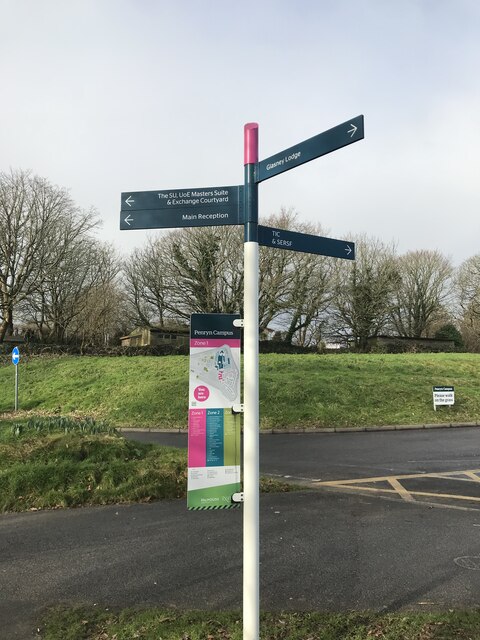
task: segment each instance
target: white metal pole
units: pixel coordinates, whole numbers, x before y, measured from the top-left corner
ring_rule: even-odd
[[[15,367],[15,412],[18,411],[18,364],[16,364]]]
[[[243,640],[258,640],[260,623],[259,582],[259,367],[258,361],[259,349],[258,283],[259,277],[258,216],[258,185],[255,179],[255,168],[258,161],[258,124],[250,123],[244,127],[245,171],[244,196],[245,200],[244,275],[244,466],[244,518],[243,541]]]
[[[258,360],[259,346],[258,323],[258,258],[259,250],[257,242],[245,242],[244,247],[244,272],[245,282],[244,305],[244,508],[243,573],[243,640],[258,640],[259,636],[259,436],[259,369]]]

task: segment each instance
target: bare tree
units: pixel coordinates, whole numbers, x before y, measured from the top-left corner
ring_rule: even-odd
[[[291,279],[289,267],[293,253],[279,249],[275,249],[268,247],[260,247],[259,256],[259,328],[261,332],[267,329],[268,325],[285,312],[285,301],[289,294]],[[267,226],[282,229],[291,229],[296,217],[294,211],[283,209],[279,214],[270,216],[265,221]]]
[[[460,314],[460,323],[465,344],[468,349],[474,351],[480,351],[480,253],[467,259],[458,269],[455,280],[455,286]]]
[[[157,324],[163,325],[184,320],[193,312],[218,313],[239,312],[243,307],[243,283],[242,238],[240,229],[227,226],[219,227],[187,228],[170,232],[164,236],[149,240],[144,248],[136,250],[126,262],[124,267],[125,285],[130,303],[138,320],[143,324],[151,326]]]
[[[307,331],[330,303],[333,260],[322,256],[267,247],[262,247],[260,253],[260,330],[265,329],[269,323],[275,320],[277,326],[284,329],[285,341],[290,344],[296,342],[303,345],[313,338],[314,333]],[[271,216],[265,221],[267,225],[275,228],[286,229],[316,235],[326,235],[320,224],[299,223],[295,210],[282,208],[279,214]]]
[[[288,327],[286,333],[285,341],[290,344],[294,342],[306,347],[317,334],[311,330],[313,326],[319,328],[319,319],[326,310],[331,300],[332,290],[332,283],[333,259],[316,255],[299,253],[292,257],[292,273],[289,294],[286,300],[287,311],[285,315],[288,320]]]
[[[36,288],[21,307],[26,318],[35,324],[41,337],[60,343],[64,342],[69,331],[72,336],[72,328],[85,303],[87,292],[96,286],[104,278],[105,266],[105,256],[113,255],[111,249],[91,237],[89,232],[96,224],[96,218],[92,212],[82,213],[64,220],[56,227],[50,237],[46,260],[36,273]]]
[[[452,262],[437,251],[420,250],[411,251],[397,259],[397,267],[399,276],[395,290],[391,312],[391,319],[396,332],[401,336],[418,338],[423,337],[429,337],[434,323],[438,315],[445,316],[445,306],[448,302],[451,294],[451,279],[453,272]]]
[[[124,266],[125,286],[134,317],[142,324],[149,326],[187,319],[192,312],[217,313],[243,312],[243,241],[241,229],[226,226],[221,227],[187,228],[170,232],[147,242],[145,247],[135,250]],[[285,328],[288,341],[305,342],[308,328],[325,307],[331,266],[326,258],[264,247],[260,249],[259,314],[260,330],[264,330],[271,322],[276,321],[278,326]],[[319,225],[298,224],[295,211],[282,209],[278,215],[269,217],[266,222],[269,226],[319,234],[323,231]]]
[[[96,243],[92,248],[92,263],[82,291],[76,292],[74,308],[77,310],[70,323],[69,330],[73,338],[83,346],[91,345],[106,346],[126,332],[127,326],[125,315],[125,297],[119,282],[120,259],[112,246],[100,243]]]
[[[395,247],[384,243],[378,239],[362,235],[354,238],[356,246],[356,258],[354,262],[339,260],[335,262],[334,293],[330,313],[330,332],[333,339],[343,342],[353,341],[354,347],[363,351],[367,350],[368,338],[377,335],[386,325],[394,290],[398,281],[398,273],[395,261]]]
[[[170,236],[169,253],[171,257],[169,273],[172,281],[182,285],[170,289],[171,305],[180,316],[186,318],[193,312],[218,313],[232,313],[243,309],[243,272],[241,231],[235,227],[224,226],[187,229],[174,233]]]
[[[471,257],[464,261],[458,270],[455,280],[455,285],[457,290],[459,303],[462,311],[474,316],[480,318],[480,254]]]
[[[125,289],[130,309],[129,315],[131,320],[146,326],[153,326],[157,324],[163,327],[169,318],[167,306],[167,298],[168,276],[165,272],[168,261],[164,239],[158,237],[154,239],[150,238],[144,247],[135,249],[125,261],[123,267],[123,285]]]
[[[17,306],[38,290],[38,275],[45,270],[51,261],[56,261],[57,257],[52,250],[52,240],[64,222],[77,214],[77,210],[68,194],[65,190],[53,186],[43,179],[21,171],[0,174],[0,343],[4,340],[6,334],[13,329],[14,311]]]

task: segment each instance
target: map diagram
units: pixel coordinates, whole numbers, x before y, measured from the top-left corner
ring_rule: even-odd
[[[224,397],[233,402],[237,397],[239,393],[239,369],[233,357],[230,347],[226,344],[217,348],[204,350],[199,353],[192,353],[190,359],[190,369],[192,376],[195,380],[203,382],[220,391]]]

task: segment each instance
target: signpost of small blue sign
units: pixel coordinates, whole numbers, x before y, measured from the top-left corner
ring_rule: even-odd
[[[14,347],[12,351],[12,362],[15,366],[15,411],[19,410],[18,409],[18,366],[20,358],[20,353],[18,347]]]

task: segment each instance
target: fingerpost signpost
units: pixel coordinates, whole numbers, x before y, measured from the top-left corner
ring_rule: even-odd
[[[350,260],[355,260],[355,243],[258,225],[258,183],[358,141],[364,138],[364,117],[360,115],[261,161],[258,158],[258,123],[247,123],[244,128],[244,185],[224,187],[181,189],[140,192],[126,192],[121,194],[120,228],[124,230],[208,226],[235,224],[244,226],[244,314],[243,323],[236,318],[235,325],[243,324],[244,334],[243,404],[232,404],[232,410],[243,411],[244,419],[243,492],[234,492],[231,503],[244,502],[243,536],[243,640],[258,640],[260,611],[259,600],[259,345],[259,245],[273,248],[304,252]],[[196,405],[190,408],[192,418],[189,423],[196,449],[192,457],[195,465],[195,481],[205,469],[207,474],[209,461],[220,468],[225,478],[229,467],[235,468],[235,458],[226,459],[223,437],[238,443],[237,437],[225,420],[225,407],[214,407],[212,415],[202,412]],[[203,347],[212,349],[213,361],[218,360],[218,368],[222,368],[229,356],[227,349],[228,343],[222,340],[226,345],[191,343],[194,348]],[[190,380],[194,394],[193,399],[199,406],[210,397],[209,387]],[[225,497],[202,483],[200,498],[217,501],[224,508]],[[205,382],[214,383],[207,365]],[[213,427],[209,436],[208,419]],[[236,475],[232,487],[237,488]],[[194,502],[194,508],[204,503]],[[195,318],[194,323],[204,322]],[[227,465],[226,460],[234,463]]]

